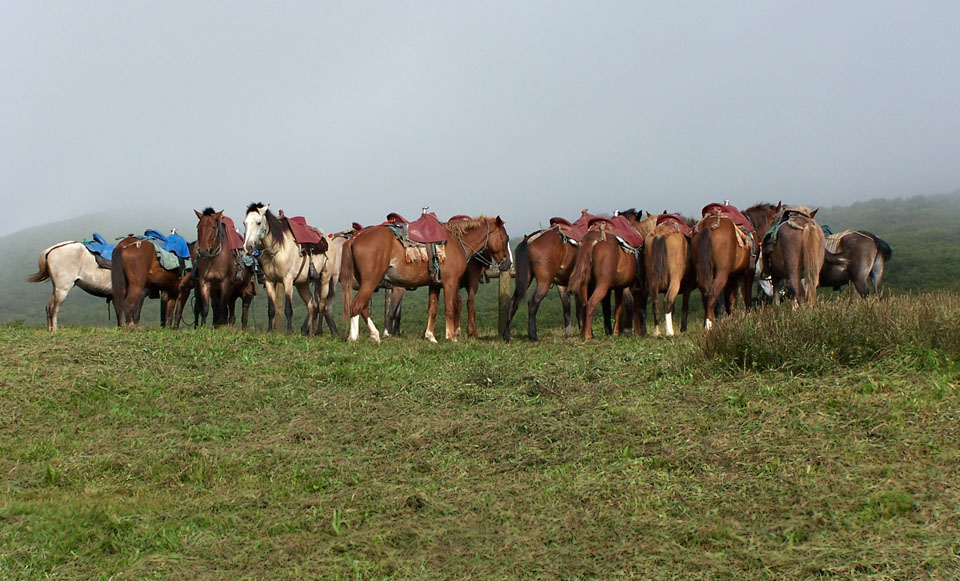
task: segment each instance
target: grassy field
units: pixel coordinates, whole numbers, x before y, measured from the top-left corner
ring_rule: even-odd
[[[960,572],[960,374],[956,335],[947,331],[960,307],[957,295],[923,295],[861,306],[856,319],[871,325],[880,312],[902,313],[869,340],[876,353],[848,356],[838,345],[858,330],[836,331],[826,317],[792,309],[769,310],[723,322],[711,341],[700,332],[678,339],[565,340],[549,329],[540,344],[482,340],[432,346],[414,338],[352,344],[332,339],[214,330],[172,332],[158,329],[67,328],[56,335],[16,324],[0,329],[0,579],[60,578],[503,578],[507,577],[656,578],[955,578]],[[794,344],[783,339],[780,354],[745,347],[744,337],[757,337],[759,317],[801,330]],[[942,327],[913,342],[903,342],[907,319]],[[813,352],[803,326],[820,325],[824,338]],[[811,356],[824,362],[808,369],[795,363]],[[821,313],[846,309],[838,302],[822,306]]]

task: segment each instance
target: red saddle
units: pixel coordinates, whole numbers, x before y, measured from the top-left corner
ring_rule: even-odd
[[[584,212],[576,221],[572,223],[561,217],[555,217],[550,219],[551,226],[558,226],[564,236],[575,241],[579,242],[588,230],[590,221],[596,219],[597,216]]]
[[[230,250],[241,250],[243,247],[243,239],[237,231],[234,223],[231,218],[224,215],[222,218],[222,222],[226,231]]]
[[[606,232],[607,233],[618,237],[634,248],[639,248],[643,246],[644,239],[630,224],[623,216],[618,215],[612,218],[603,218],[597,217],[589,221],[589,229],[599,229],[602,223]]]
[[[448,221],[449,222],[460,221],[465,221],[470,220],[473,218],[470,216],[460,214],[462,215],[456,215],[451,217]]]
[[[305,218],[300,215],[295,217],[286,217],[287,222],[290,227],[295,239],[297,243],[302,245],[307,244],[316,244],[324,242],[323,234],[317,229],[307,224]]]
[[[692,237],[693,231],[691,227],[687,225],[684,219],[679,214],[670,214],[664,213],[657,217],[656,225],[667,224],[672,225],[681,233],[688,238]]]
[[[702,209],[702,216],[705,217],[709,214],[719,213],[720,215],[729,219],[744,230],[748,232],[754,232],[754,227],[746,217],[735,207],[731,205],[726,205],[718,203],[710,203]]]
[[[447,232],[437,217],[435,213],[431,212],[422,214],[417,220],[410,222],[397,213],[394,212],[387,215],[387,221],[396,224],[405,224],[407,227],[407,237],[414,242],[425,243],[430,243],[445,242],[447,239]]]

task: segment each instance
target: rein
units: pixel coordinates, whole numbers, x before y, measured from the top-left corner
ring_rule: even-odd
[[[464,242],[461,236],[456,236],[463,250],[468,262],[473,259],[485,266],[492,269],[496,264],[492,259],[488,259],[481,254],[487,249],[491,229],[489,221],[487,221],[487,231],[486,231],[483,243],[479,250],[473,251],[473,247]],[[472,251],[472,255],[466,251],[468,247]]]

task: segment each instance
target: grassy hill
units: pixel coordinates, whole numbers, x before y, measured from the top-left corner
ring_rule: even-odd
[[[67,328],[56,335],[25,326],[0,326],[0,418],[0,474],[0,578],[220,579],[225,578],[630,578],[857,579],[956,578],[960,497],[958,448],[960,296],[945,294],[848,305],[836,301],[816,310],[764,309],[722,321],[707,342],[702,331],[674,340],[600,338],[590,343],[547,336],[540,344],[486,340],[456,344],[394,339],[380,345],[208,329],[183,334],[154,329]],[[867,334],[865,345],[849,340]]]
[[[893,248],[893,259],[887,269],[886,282],[889,291],[897,292],[960,288],[960,261],[955,260],[956,248],[960,247],[960,191],[949,194],[890,200],[877,200],[821,209],[817,219],[839,231],[845,229],[866,229],[886,240]],[[30,325],[44,325],[44,305],[50,294],[50,283],[30,284],[23,280],[36,270],[36,260],[43,249],[59,241],[88,237],[96,229],[109,239],[131,232],[141,232],[149,226],[166,231],[175,226],[189,239],[194,237],[196,221],[192,212],[156,209],[96,214],[25,230],[0,239],[5,252],[0,257],[0,322],[21,320]],[[104,302],[75,289],[71,293],[61,311],[60,324],[111,325]],[[480,327],[488,334],[496,329],[496,284],[482,286],[478,307]],[[405,301],[405,329],[421,330],[425,325],[426,290],[409,293]],[[551,292],[539,312],[543,329],[560,327],[559,302]],[[261,293],[254,305],[254,327],[263,328],[266,323],[265,295]],[[150,325],[158,322],[159,306],[149,301],[144,310],[144,321]],[[526,329],[526,305],[517,314],[515,329]],[[375,300],[378,325],[382,315],[382,300],[378,293]],[[302,320],[303,312],[299,299],[294,300],[297,321]],[[699,309],[699,300],[694,298],[693,310]]]

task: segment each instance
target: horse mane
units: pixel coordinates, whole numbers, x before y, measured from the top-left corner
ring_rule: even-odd
[[[479,217],[466,220],[457,220],[455,221],[442,223],[443,227],[449,232],[455,235],[459,236],[463,234],[468,230],[484,225],[489,218],[481,214]]]
[[[743,213],[745,214],[748,212],[756,210],[763,211],[772,210],[776,210],[776,206],[771,203],[764,202],[760,202],[746,209]]]
[[[266,207],[265,206],[262,202],[258,202],[256,203],[251,203],[248,207],[246,211],[247,215],[251,212],[258,211],[262,208]]]
[[[203,210],[202,215],[205,216],[211,216],[215,214],[216,213],[213,208],[208,206]]]
[[[269,229],[273,236],[277,241],[279,247],[284,247],[285,239],[284,233],[292,231],[287,221],[280,218],[269,209],[265,212],[264,216],[267,221]]]

